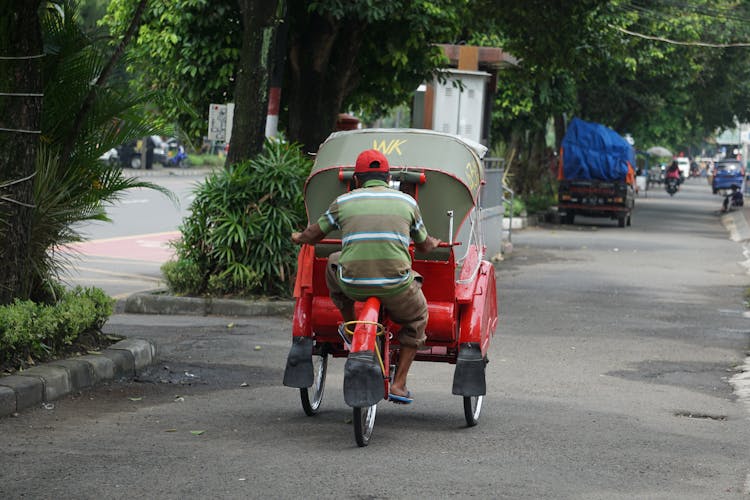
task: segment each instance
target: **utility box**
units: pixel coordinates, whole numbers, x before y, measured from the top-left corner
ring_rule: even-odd
[[[434,90],[433,124],[432,129],[441,132],[454,134],[481,143],[482,137],[482,127],[485,105],[485,91],[489,73],[477,71],[447,70],[445,74],[445,81],[441,82],[436,79],[433,84]]]

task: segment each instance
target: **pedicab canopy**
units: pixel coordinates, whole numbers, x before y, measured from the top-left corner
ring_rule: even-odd
[[[305,200],[309,222],[315,222],[337,196],[347,192],[357,156],[364,150],[377,149],[386,156],[389,162],[392,180],[398,182],[401,190],[413,193],[418,202],[427,228],[430,234],[444,241],[449,241],[450,220],[446,212],[453,211],[453,240],[455,241],[461,225],[479,201],[479,192],[484,176],[482,161],[486,148],[479,144],[454,135],[419,129],[363,129],[351,131],[336,132],[329,136],[319,148],[311,173],[305,185]],[[330,234],[329,238],[341,238],[337,231]]]
[[[615,131],[603,125],[584,121],[574,117],[569,125],[561,144],[561,155],[562,159],[558,179],[576,180],[625,181],[634,183],[635,151],[631,145]]]

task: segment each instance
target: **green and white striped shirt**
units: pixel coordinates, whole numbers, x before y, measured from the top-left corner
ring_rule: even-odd
[[[317,221],[322,231],[326,234],[335,229],[340,229],[342,233],[342,250],[339,262],[339,278],[343,291],[353,299],[363,300],[371,296],[387,296],[396,294],[407,288],[413,279],[409,249],[410,237],[416,243],[423,243],[428,235],[417,203],[411,196],[390,188],[386,182],[370,179],[362,187],[342,195],[332,202],[328,209]]]

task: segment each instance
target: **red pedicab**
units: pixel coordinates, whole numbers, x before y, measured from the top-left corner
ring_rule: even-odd
[[[480,217],[479,198],[483,177],[482,156],[487,148],[456,136],[423,130],[399,129],[366,129],[333,133],[321,146],[305,186],[305,202],[309,221],[315,222],[335,198],[351,189],[355,159],[362,150],[375,148],[388,157],[393,186],[416,198],[429,233],[445,242],[428,254],[415,253],[413,242],[410,248],[414,270],[424,277],[422,289],[428,303],[429,318],[426,330],[427,341],[414,360],[455,364],[452,393],[463,397],[464,415],[468,427],[477,424],[486,390],[485,369],[489,344],[497,323],[496,285],[493,265],[485,259]],[[352,339],[340,337],[338,330],[342,317],[330,298],[324,277],[328,255],[342,248],[338,230],[316,245],[305,245],[300,249],[295,290],[296,303],[292,329],[292,343],[284,375],[284,385],[299,389],[304,412],[311,416],[317,413],[323,398],[328,358],[346,358],[343,387],[345,402],[352,407],[355,438],[359,446],[367,446],[374,424],[377,402],[388,398],[390,381],[398,361],[398,325],[390,321],[380,308],[380,301],[374,297],[356,304],[357,320],[345,326]]]

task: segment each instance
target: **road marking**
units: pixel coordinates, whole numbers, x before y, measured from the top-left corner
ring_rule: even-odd
[[[174,257],[174,248],[170,245],[171,241],[179,239],[182,234],[178,231],[144,234],[85,241],[71,244],[59,249],[63,252],[74,253],[88,257],[95,257],[114,258],[161,263],[167,262]]]
[[[131,278],[142,280],[145,281],[161,282],[162,279],[151,276],[144,275],[140,274],[124,273],[116,272],[112,271],[86,267],[77,267],[77,270],[90,272],[98,274],[102,274],[132,279]]]

